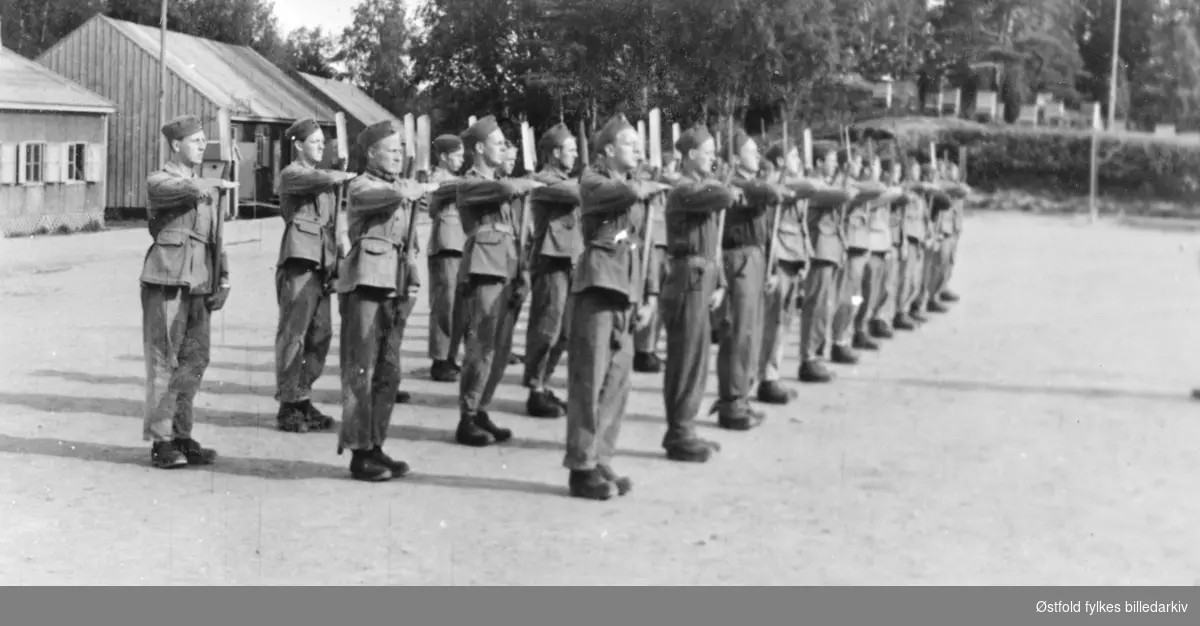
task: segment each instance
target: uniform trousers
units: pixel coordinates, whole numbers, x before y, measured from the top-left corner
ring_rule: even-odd
[[[193,402],[201,384],[210,356],[210,313],[206,306],[207,294],[192,294],[187,287],[142,284],[141,297],[143,313],[143,342],[146,378],[143,436],[144,441],[163,442],[178,438],[190,438],[193,424]]]
[[[609,465],[614,454],[630,390],[634,344],[631,331],[634,312],[624,295],[594,287],[575,295],[571,310],[571,327],[577,330],[570,336],[568,355],[568,375],[570,392],[568,396],[565,467],[574,471],[594,470],[598,464]]]
[[[343,416],[339,437],[339,449],[370,450],[384,443],[401,377],[400,348],[408,317],[414,305],[414,298],[397,298],[392,291],[368,287],[359,287],[340,296],[341,325],[340,346]]]
[[[290,260],[276,270],[276,288],[279,316],[275,341],[276,387],[275,399],[283,403],[295,403],[310,400],[312,386],[323,372],[333,335],[330,297],[326,289],[326,274],[310,262]]]
[[[670,259],[668,274],[659,298],[659,312],[667,337],[666,361],[664,371],[663,391],[667,422],[667,431],[663,440],[663,448],[670,448],[685,441],[695,439],[694,422],[700,408],[708,377],[711,339],[709,300],[720,281],[717,273],[723,270],[713,260],[703,256],[680,256]]]

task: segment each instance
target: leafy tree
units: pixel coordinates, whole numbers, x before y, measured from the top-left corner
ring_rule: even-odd
[[[408,12],[404,0],[364,0],[354,7],[353,22],[342,34],[342,53],[337,59],[345,62],[350,79],[381,105],[397,115],[401,115],[413,109],[418,93],[412,78],[412,65],[410,57],[414,36],[411,16]]]
[[[336,78],[338,73],[329,62],[339,55],[336,40],[319,27],[312,28],[302,27],[290,32],[284,44],[284,63],[288,69],[326,78]]]

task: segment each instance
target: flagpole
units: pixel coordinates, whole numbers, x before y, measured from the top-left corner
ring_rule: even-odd
[[[167,66],[166,62],[167,46],[167,28],[168,0],[162,0],[160,15],[160,53],[159,68],[160,72],[159,83],[159,104],[160,126],[165,125],[167,121],[167,103],[166,98],[167,84]],[[168,144],[166,138],[160,134],[160,163],[166,163],[168,151]]]

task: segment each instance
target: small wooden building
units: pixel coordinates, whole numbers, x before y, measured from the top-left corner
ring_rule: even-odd
[[[0,230],[5,235],[19,235],[103,225],[105,204],[105,148],[109,118],[114,111],[113,103],[7,48],[0,47]]]
[[[169,31],[167,35],[167,117],[193,113],[202,119],[210,141],[218,143],[220,159],[237,161],[233,176],[239,181],[239,204],[276,205],[275,183],[279,170],[291,160],[289,143],[282,140],[282,133],[296,118],[315,117],[330,138],[335,137],[334,112],[286,73],[249,47],[231,45]],[[109,130],[108,207],[113,208],[142,208],[146,207],[145,175],[159,167],[160,118],[159,113],[160,33],[158,29],[96,15],[42,54],[37,61],[114,101],[118,112]]]
[[[304,73],[297,72],[300,81],[306,85],[312,93],[328,106],[336,111],[341,111],[345,114],[347,131],[351,146],[360,132],[370,125],[382,121],[389,120],[398,125],[403,125],[402,121],[353,84],[345,81],[324,78]],[[336,154],[336,144],[330,144],[326,151],[326,161]],[[350,158],[350,169],[355,170],[358,165],[353,149]]]

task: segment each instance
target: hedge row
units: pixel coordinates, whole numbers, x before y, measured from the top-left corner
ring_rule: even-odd
[[[1092,139],[1091,131],[1073,129],[980,124],[965,120],[942,118],[891,118],[860,123],[855,126],[891,129],[899,143],[909,149],[920,147],[925,150],[931,141],[959,143],[968,147],[968,180],[972,185],[986,189],[1006,188],[1049,187],[1068,193],[1088,193]],[[1178,137],[1158,137],[1146,134],[1100,133],[1099,150],[1099,191],[1107,195],[1125,195],[1169,201],[1200,202],[1200,145]]]

